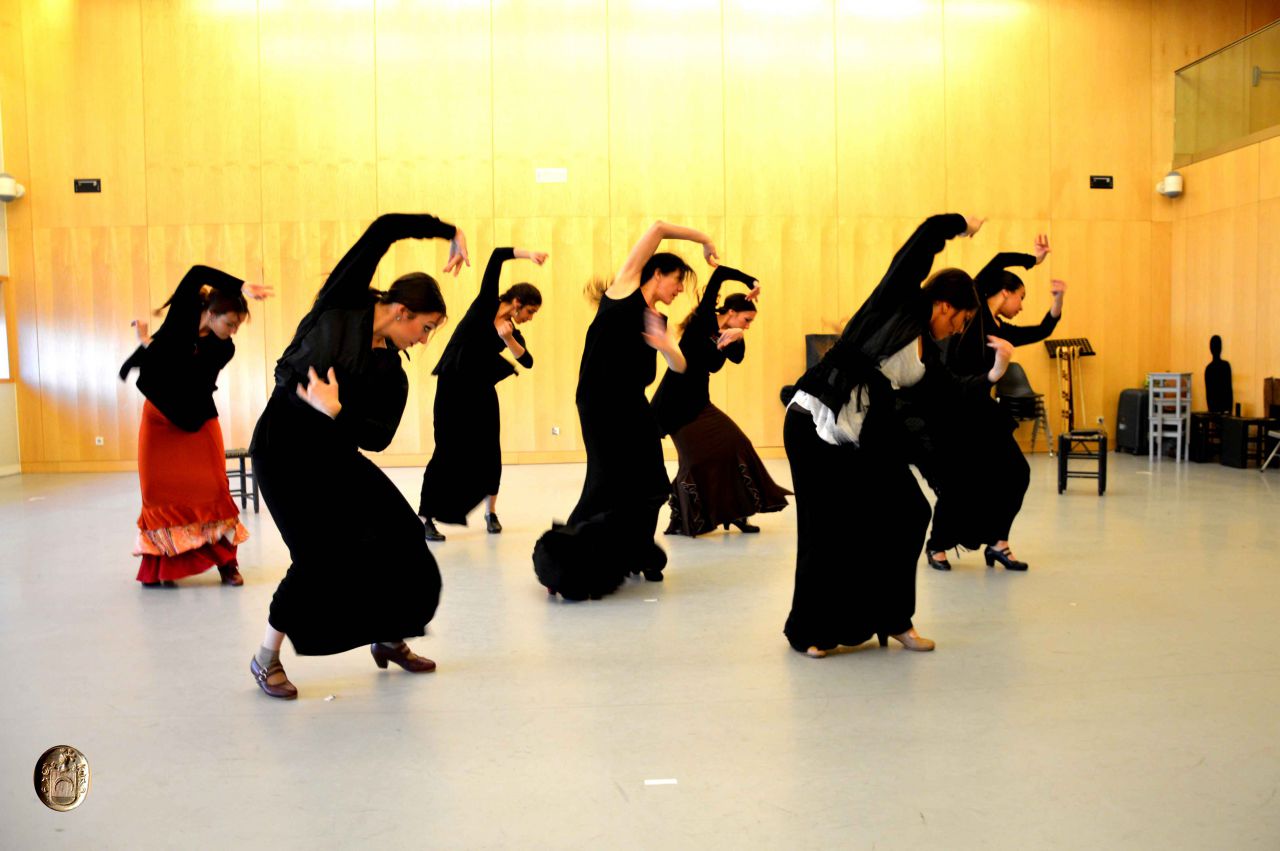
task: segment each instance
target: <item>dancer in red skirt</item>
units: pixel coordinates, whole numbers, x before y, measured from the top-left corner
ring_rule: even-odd
[[[164,307],[170,308],[161,328],[149,336],[145,320],[133,322],[141,345],[122,366],[119,377],[126,381],[131,370],[139,369],[137,385],[146,398],[140,427],[138,459],[142,504],[134,553],[142,558],[137,578],[145,587],[174,586],[177,580],[217,566],[224,585],[243,585],[236,556],[237,546],[249,537],[231,494],[226,474],[223,439],[213,398],[218,374],[235,353],[232,337],[249,315],[246,296],[259,300],[271,294],[269,288],[253,285],[208,266],[195,266],[188,272]]]

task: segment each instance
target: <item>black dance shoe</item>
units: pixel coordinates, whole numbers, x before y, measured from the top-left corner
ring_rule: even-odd
[[[498,534],[502,532],[503,528],[497,517],[496,513],[485,513],[486,529],[489,534]]]
[[[926,547],[926,556],[928,565],[932,568],[942,571],[950,571],[951,567],[946,557],[945,550],[931,550]],[[941,556],[941,558],[936,557]]]
[[[746,517],[723,523],[724,530],[727,531],[731,525],[736,527],[743,533],[759,533],[761,528],[747,522]]]
[[[446,540],[446,536],[439,531],[431,518],[424,518],[424,534],[425,540],[438,542]]]
[[[993,567],[995,562],[998,561],[1003,565],[1006,570],[1017,571],[1027,571],[1029,566],[1028,563],[1016,560],[1011,555],[1010,549],[1007,547],[998,550],[988,545],[983,552],[987,567]]]

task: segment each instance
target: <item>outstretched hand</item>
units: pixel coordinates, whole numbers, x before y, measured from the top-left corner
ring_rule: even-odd
[[[703,244],[703,252],[705,261],[713,268],[719,266],[717,250],[713,242],[708,241]]]
[[[545,263],[549,256],[547,252],[532,251],[527,249],[516,249],[514,255],[516,258],[527,259],[531,261],[536,265],[541,266]]]
[[[454,238],[450,241],[450,256],[443,270],[443,274],[452,274],[456,277],[464,264],[470,268],[469,255],[465,235],[461,229],[456,229]]]
[[[242,285],[242,291],[245,296],[251,299],[259,301],[263,300],[274,295],[274,288],[260,284],[246,283]]]
[[[1047,234],[1040,234],[1036,237],[1033,251],[1036,261],[1036,266],[1040,265],[1051,251],[1048,239]]]
[[[334,368],[330,367],[327,374],[327,381],[320,378],[313,367],[308,367],[308,382],[305,388],[301,382],[296,386],[297,395],[305,401],[312,407],[331,418],[336,418],[341,409],[341,404],[339,400],[339,389]]]
[[[131,321],[131,326],[134,327],[139,344],[146,346],[150,344],[151,338],[147,321],[142,319],[136,319]]]
[[[966,216],[966,230],[964,235],[971,238],[976,235],[986,221],[985,217]]]

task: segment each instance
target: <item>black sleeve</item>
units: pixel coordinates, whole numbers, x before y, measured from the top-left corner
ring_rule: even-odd
[[[999,324],[995,330],[994,334],[1008,341],[1015,346],[1023,346],[1043,341],[1050,336],[1058,323],[1060,317],[1055,317],[1048,310],[1041,322],[1036,326],[1023,327],[1006,323]]]
[[[725,281],[730,280],[738,281],[750,287],[754,284],[755,278],[734,268],[721,265],[716,267],[707,284],[696,311],[700,314],[714,313],[722,285]]]
[[[234,295],[241,291],[243,281],[217,269],[202,265],[195,265],[187,272],[168,301],[168,311],[161,325],[152,336],[151,344],[147,347],[153,356],[159,353],[165,356],[176,355],[186,355],[194,345],[199,334],[200,316],[203,311],[203,304],[200,293],[203,286],[209,286],[222,292]]]
[[[410,238],[425,239],[453,239],[457,228],[427,214],[385,214],[377,218],[334,268],[319,293],[311,312],[317,315],[327,309],[365,307],[368,303],[367,292],[379,262],[392,245],[399,240]]]
[[[524,354],[515,360],[527,369],[532,369],[534,362],[533,357],[528,347],[522,334],[518,330],[514,330],[514,336],[519,345],[525,349]]]
[[[396,433],[407,399],[407,390],[403,389],[397,392],[387,391],[371,395],[359,411],[344,404],[334,421],[361,449],[374,452],[382,451],[390,444]]]
[[[936,256],[945,246],[947,241],[967,231],[967,222],[961,214],[942,214],[929,217],[923,222],[895,255],[885,275],[866,301],[864,306],[873,305],[875,310],[883,310],[906,304],[919,297],[920,286],[929,274]]]
[[[741,364],[745,357],[745,339],[740,339],[720,350],[724,357],[736,364]]]

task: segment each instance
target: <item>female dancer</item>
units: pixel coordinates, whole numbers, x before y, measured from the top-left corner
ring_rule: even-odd
[[[693,275],[692,269],[674,253],[654,253],[663,239],[680,239],[702,243],[705,260],[715,266],[717,252],[709,237],[694,229],[657,222],[637,242],[613,281],[600,295],[598,311],[587,332],[575,397],[587,456],[587,470],[583,490],[566,526],[557,523],[538,540],[533,555],[536,575],[549,592],[573,601],[600,597],[615,590],[629,574],[642,573],[648,581],[662,581],[667,554],[653,541],[658,513],[669,492],[657,422],[643,391],[657,374],[653,348],[662,353],[672,371],[683,372],[687,362],[654,305],[669,304]]]
[[[426,340],[445,320],[445,304],[435,279],[420,271],[399,277],[385,293],[369,287],[380,259],[394,242],[408,238],[453,240],[445,273],[456,273],[467,258],[463,232],[429,215],[392,214],[378,217],[333,270],[275,368],[276,387],[257,425],[251,451],[262,494],[290,551],[292,564],[273,596],[263,644],[249,666],[257,684],[269,696],[290,699],[298,695],[279,661],[279,649],[286,634],[299,655],[330,655],[367,643],[379,668],[391,661],[412,672],[434,671],[435,663],[412,652],[402,639],[422,635],[437,606],[441,583],[439,572],[424,542],[420,522],[395,485],[359,450],[380,451],[391,442],[404,410],[409,385],[400,362],[400,352]]]
[[[998,560],[1007,570],[1026,571],[1028,564],[1013,557],[1008,538],[1030,482],[1030,469],[1013,435],[1017,424],[987,395],[968,399],[968,409],[955,426],[941,434],[945,463],[939,464],[932,531],[926,546],[926,562],[936,570],[951,570],[945,550],[960,546],[972,549],[985,544],[984,558],[989,568]],[[1021,313],[1025,287],[1020,279],[1006,269],[1012,265],[1029,269],[1041,264],[1050,252],[1047,236],[1041,234],[1035,241],[1034,254],[1003,252],[994,257],[975,279],[980,299],[979,312],[969,332],[950,338],[943,354],[946,366],[958,375],[979,375],[990,369],[994,362],[991,350],[981,343],[990,334],[1009,341],[1015,347],[1042,341],[1052,333],[1061,315],[1066,283],[1055,279],[1050,286],[1054,304],[1037,327],[1020,327],[1003,321]]]
[[[139,433],[139,472],[143,504],[134,554],[142,558],[137,578],[145,587],[174,586],[177,580],[217,566],[223,585],[243,586],[236,555],[238,545],[249,537],[230,492],[226,474],[224,444],[213,396],[218,375],[234,355],[235,347],[231,339],[250,313],[244,296],[262,300],[270,294],[269,288],[253,285],[207,266],[192,266],[166,304],[168,315],[154,335],[148,335],[146,321],[133,321],[141,345],[122,366],[119,375],[125,381],[133,368],[140,370],[136,384],[146,398]]]
[[[757,533],[760,528],[746,521],[754,513],[778,511],[787,506],[786,491],[772,480],[744,432],[709,400],[709,375],[721,369],[727,359],[740,364],[745,356],[744,333],[756,318],[760,287],[756,280],[732,268],[717,266],[698,305],[682,324],[680,347],[688,365],[685,373],[666,372],[651,402],[663,435],[671,434],[679,455],[679,469],[672,486],[670,499],[671,519],[665,534],[699,535],[721,525],[727,530],[731,523],[745,533]],[[721,307],[717,307],[718,294],[725,279],[739,281],[751,288],[750,292],[730,294]]]
[[[976,234],[983,221],[954,214],[929,217],[897,253],[886,274],[820,362],[800,378],[784,424],[784,440],[793,476],[797,508],[797,569],[792,607],[784,631],[793,648],[819,658],[838,645],[856,645],[877,634],[883,647],[890,635],[911,650],[932,650],[935,643],[918,635],[912,623],[915,605],[915,566],[928,523],[929,506],[907,464],[913,451],[909,431],[918,426],[904,414],[916,409],[930,416],[953,407],[976,381],[955,379],[941,364],[935,341],[961,331],[978,306],[970,276],[957,269],[943,269],[921,287],[935,256],[952,236]],[[1003,375],[1011,349],[1008,343],[992,336],[989,343],[996,352],[996,366],[979,381],[988,388]]]
[[[502,531],[495,509],[502,469],[499,408],[495,385],[516,371],[500,353],[506,348],[525,369],[532,368],[534,362],[516,325],[530,321],[540,308],[543,299],[537,288],[527,283],[517,284],[498,296],[502,265],[512,258],[525,258],[541,266],[549,255],[524,249],[498,248],[492,253],[478,294],[453,333],[433,374],[439,377],[434,404],[434,453],[424,472],[418,515],[424,520],[426,541],[444,541],[433,520],[465,526],[468,513],[487,497],[486,528],[491,535]]]

